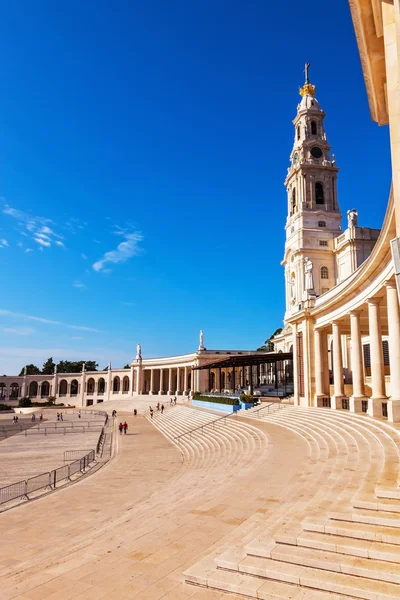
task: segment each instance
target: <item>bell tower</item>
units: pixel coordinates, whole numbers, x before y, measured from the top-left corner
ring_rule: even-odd
[[[342,218],[337,199],[337,177],[338,169],[327,138],[324,123],[325,114],[315,96],[316,87],[309,80],[309,62],[305,67],[305,82],[300,91],[301,100],[297,108],[297,114],[294,120],[294,142],[285,184],[287,191],[288,213],[285,229],[286,233],[285,254],[282,263],[285,268],[286,296],[286,312],[287,316],[298,309],[300,302],[312,296],[316,297],[326,292],[336,284],[336,262],[334,252],[334,238],[340,235]]]

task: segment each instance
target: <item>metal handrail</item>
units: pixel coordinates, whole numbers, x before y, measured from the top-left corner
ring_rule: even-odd
[[[270,411],[271,406],[275,406],[278,405],[280,410],[285,406],[283,405],[282,405],[281,401],[278,402],[272,402],[263,407],[260,408],[254,411],[254,413],[257,413],[257,419],[259,415],[259,413],[263,410],[268,409],[268,414]],[[253,415],[253,412],[252,413]]]
[[[205,427],[213,426],[213,429],[215,423],[224,419],[226,419],[233,416],[237,416],[237,411],[234,412],[227,415],[224,415],[218,418],[208,422],[191,430],[173,438],[172,437],[173,441],[178,440],[185,436],[190,435],[190,440],[191,438],[191,434],[201,429],[203,431]]]

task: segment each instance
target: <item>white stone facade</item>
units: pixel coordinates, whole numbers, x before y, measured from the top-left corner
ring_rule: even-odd
[[[379,230],[358,226],[358,215],[356,210],[349,211],[348,221],[349,227],[342,233],[342,221],[337,192],[337,183],[338,169],[335,158],[331,153],[324,124],[325,114],[315,96],[315,87],[307,80],[301,91],[302,99],[297,108],[297,114],[294,120],[294,142],[290,158],[291,162],[285,182],[287,191],[288,213],[286,224],[286,239],[283,265],[285,270],[286,308],[286,318],[297,311],[300,303],[308,298],[320,296],[348,277],[368,258],[379,235]],[[308,281],[310,285],[306,285],[306,269],[308,273]]]
[[[400,421],[400,322],[399,291],[400,268],[396,271],[391,250],[400,244],[400,113],[399,108],[400,86],[398,74],[400,62],[400,13],[396,3],[374,3],[369,0],[355,0],[350,2],[370,104],[372,117],[380,124],[390,124],[393,182],[382,230],[359,227],[357,210],[348,211],[348,226],[342,233],[340,229],[341,216],[336,191],[337,169],[328,145],[323,122],[324,114],[315,98],[315,88],[307,80],[301,91],[302,96],[295,122],[295,140],[286,182],[288,198],[287,236],[283,264],[285,268],[286,292],[285,326],[281,334],[274,338],[275,351],[293,350],[294,403],[306,406],[329,406],[333,409],[368,412],[371,416],[386,417],[391,421]],[[311,150],[315,147],[321,148],[313,155]]]
[[[110,368],[105,371],[83,372],[71,374],[56,373],[52,375],[0,376],[0,404],[17,403],[19,398],[28,396],[33,401],[45,401],[49,397],[56,397],[56,402],[84,407],[144,394],[153,395],[187,395],[198,391],[203,392],[208,391],[207,371],[197,371],[192,368],[214,361],[236,355],[256,353],[243,350],[208,350],[204,348],[189,354],[158,358],[136,358],[128,369],[116,369]]]

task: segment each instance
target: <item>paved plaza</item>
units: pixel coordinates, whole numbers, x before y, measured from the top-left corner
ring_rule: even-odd
[[[100,432],[105,418],[89,414],[79,419],[76,412],[63,413],[64,422],[57,422],[56,411],[44,411],[44,421],[32,423],[29,415],[19,415],[19,424],[25,430],[25,425],[30,428],[26,431],[19,431],[19,426],[14,426],[12,422],[12,414],[0,415],[0,428],[6,428],[7,438],[0,434],[0,487],[35,476],[41,473],[63,466],[64,462],[64,452],[68,450],[82,450],[82,456],[91,450],[96,448]]]
[[[0,561],[1,600],[110,600],[135,598],[139,600],[222,599],[248,597],[263,600],[352,600],[395,600],[400,597],[400,514],[398,483],[400,447],[400,430],[383,421],[327,409],[300,408],[276,403],[247,411],[243,415],[224,417],[182,404],[155,415],[153,419],[121,412],[115,424],[126,418],[129,427],[127,436],[115,432],[113,457],[102,469],[75,484],[0,514],[0,535],[3,543]]]
[[[180,451],[146,419],[128,414],[126,418],[129,425],[129,435],[116,437],[116,455],[101,471],[72,486],[0,515],[0,534],[3,544],[0,566],[2,600],[24,600],[111,599],[136,598],[141,599],[230,598],[225,594],[185,585],[183,572],[223,541],[236,543],[247,535],[253,538],[262,522],[280,505],[278,499],[286,487],[299,479],[307,456],[307,444],[291,432],[259,422],[255,430],[237,421],[237,432],[230,433],[225,448],[204,442],[202,447],[184,462]],[[184,407],[175,407],[171,411],[193,411]]]

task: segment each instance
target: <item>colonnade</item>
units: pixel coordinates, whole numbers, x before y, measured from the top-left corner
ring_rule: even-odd
[[[367,412],[371,416],[388,416],[388,421],[400,421],[400,310],[396,286],[392,280],[385,283],[386,304],[382,297],[371,297],[365,304],[350,312],[346,316],[332,322],[330,328],[322,327],[314,330],[315,382],[317,406],[329,406],[336,409],[348,408],[352,412]],[[350,324],[350,353],[353,387],[351,397],[347,398],[345,394],[343,370],[342,339],[343,329],[347,329]],[[385,381],[384,360],[382,344],[382,313],[386,305],[390,369],[390,397],[387,396]],[[371,371],[371,395],[366,395],[362,345],[362,336],[369,335]],[[333,395],[330,397],[330,385],[328,359],[328,335],[332,335]],[[362,329],[361,314],[364,314],[367,307],[368,326]]]
[[[195,391],[198,384],[198,375],[196,371],[192,371],[191,366],[177,367],[165,367],[167,368],[157,367],[152,368],[150,367],[142,368],[138,366],[136,369],[136,388],[135,392],[139,394],[148,393],[152,395],[172,394],[176,395],[181,394],[187,395],[191,391]]]

